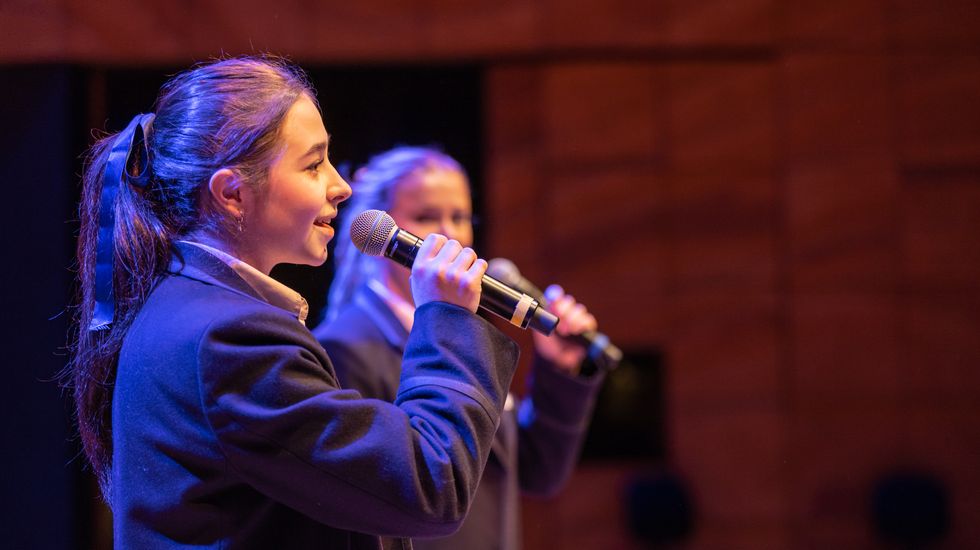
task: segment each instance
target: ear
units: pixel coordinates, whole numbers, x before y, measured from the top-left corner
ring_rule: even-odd
[[[220,211],[224,212],[233,217],[237,218],[242,214],[244,207],[242,192],[243,183],[240,177],[232,170],[228,168],[223,168],[213,173],[210,179],[208,188],[210,196]]]

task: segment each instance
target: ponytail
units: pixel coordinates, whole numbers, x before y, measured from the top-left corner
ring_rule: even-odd
[[[81,229],[78,242],[78,273],[79,283],[73,351],[70,368],[83,448],[93,466],[104,495],[108,495],[108,474],[111,461],[111,399],[116,363],[125,333],[167,261],[172,237],[168,228],[156,215],[149,187],[151,173],[149,152],[146,145],[154,115],[138,115],[123,132],[102,139],[93,146],[84,171],[80,213]]]

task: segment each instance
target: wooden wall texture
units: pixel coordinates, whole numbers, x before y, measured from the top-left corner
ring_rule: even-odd
[[[861,548],[875,545],[870,516],[872,483],[892,468],[916,468],[932,472],[948,484],[954,516],[948,547],[965,547],[980,539],[980,478],[974,465],[980,457],[980,142],[980,8],[967,2],[924,7],[911,2],[812,2],[710,2],[696,9],[680,3],[632,3],[636,12],[665,5],[665,18],[628,13],[623,3],[601,3],[557,17],[562,38],[589,52],[493,65],[487,82],[491,208],[495,240],[539,281],[560,280],[594,309],[609,334],[627,347],[656,342],[667,352],[669,459],[692,483],[699,515],[692,546],[702,548]],[[632,547],[617,533],[596,530],[596,509],[615,510],[628,475],[587,465],[559,500],[528,505],[528,537],[540,549],[557,539],[564,548],[584,540],[592,547]]]
[[[699,510],[691,548],[859,548],[876,546],[869,520],[870,490],[875,477],[895,467],[921,468],[942,478],[949,489],[954,517],[946,548],[968,547],[980,539],[980,186],[980,4],[974,1],[850,0],[803,1],[555,0],[375,0],[343,3],[230,1],[127,3],[116,0],[10,0],[0,4],[0,62],[75,61],[120,64],[189,62],[223,52],[276,51],[304,63],[422,61],[476,62],[485,66],[487,201],[490,253],[507,254],[535,281],[559,281],[595,311],[605,332],[624,347],[660,346],[667,357],[668,461],[689,480]],[[551,500],[528,500],[524,518],[528,548],[640,548],[625,532],[620,503],[625,482],[642,464],[591,465],[581,467],[565,492]]]

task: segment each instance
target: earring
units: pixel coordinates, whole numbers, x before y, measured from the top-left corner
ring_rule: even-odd
[[[240,210],[238,216],[236,217],[237,227],[238,232],[240,235],[243,231],[245,218],[244,210]]]

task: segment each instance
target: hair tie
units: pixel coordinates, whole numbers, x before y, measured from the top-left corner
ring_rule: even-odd
[[[114,250],[115,200],[120,182],[125,179],[130,184],[144,189],[150,181],[149,154],[146,139],[155,114],[138,114],[116,138],[111,147],[103,176],[99,215],[95,280],[95,307],[89,330],[101,330],[109,327],[114,317],[113,276]],[[140,173],[136,175],[131,174],[130,169],[132,160],[139,160]],[[138,157],[133,157],[134,148]]]

